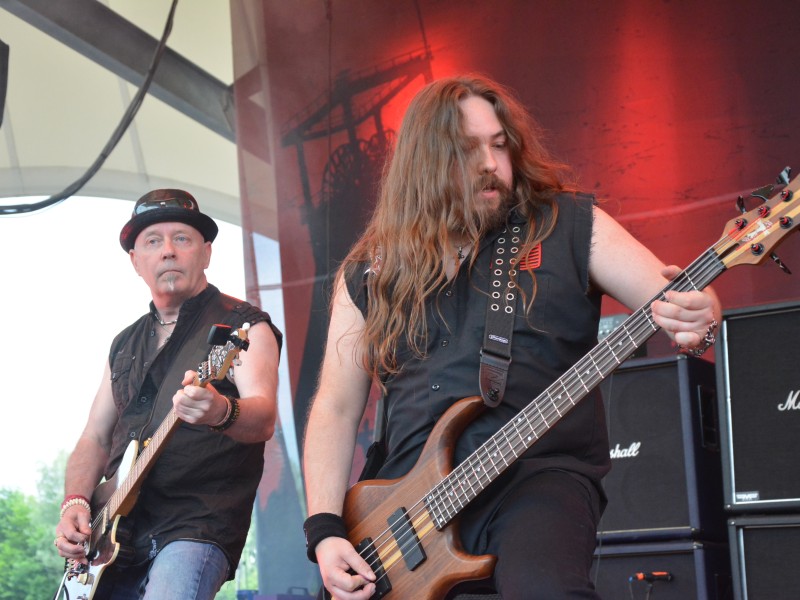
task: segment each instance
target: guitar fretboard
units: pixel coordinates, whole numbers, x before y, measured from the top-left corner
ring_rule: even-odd
[[[181,421],[171,409],[139,454],[129,472],[104,506],[93,519],[92,528],[92,538],[99,537],[105,534],[106,528],[127,504],[132,504],[145,478],[158,457],[166,446],[166,442],[177,429]],[[239,349],[229,342],[222,346],[216,347],[211,350],[207,361],[202,362],[197,368],[197,380],[194,384],[203,387],[209,382],[224,376],[233,357]]]
[[[437,529],[441,529],[448,523],[470,502],[578,403],[584,397],[659,329],[652,317],[651,302],[658,299],[664,300],[666,291],[687,291],[703,289],[726,268],[713,247],[699,257],[646,304],[622,323],[607,337],[488,440],[470,455],[429,492],[424,501]]]

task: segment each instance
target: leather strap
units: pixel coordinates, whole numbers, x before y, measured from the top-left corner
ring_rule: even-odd
[[[511,362],[511,346],[518,293],[516,282],[517,271],[516,266],[519,260],[519,253],[523,239],[523,227],[519,225],[509,225],[495,241],[490,271],[489,287],[483,347],[481,353],[479,382],[481,395],[486,405],[493,408],[499,405],[503,398],[507,381],[508,370]]]

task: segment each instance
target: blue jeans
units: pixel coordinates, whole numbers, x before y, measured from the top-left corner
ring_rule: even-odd
[[[115,569],[113,563],[101,577],[95,597],[99,600],[175,600],[212,600],[228,577],[229,564],[225,555],[217,546],[207,543],[187,541],[175,541],[164,547],[151,562],[123,569]]]

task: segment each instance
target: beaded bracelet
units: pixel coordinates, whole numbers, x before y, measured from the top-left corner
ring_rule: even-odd
[[[680,346],[680,350],[694,357],[701,357],[716,341],[716,337],[715,333],[718,327],[718,323],[715,319],[711,321],[702,340],[702,345],[695,348],[689,348]]]
[[[224,431],[233,425],[238,418],[240,413],[238,399],[229,395],[224,395],[228,402],[228,410],[224,419],[216,425],[209,426],[210,430],[217,432],[221,432]]]
[[[84,496],[78,495],[68,495],[62,503],[60,513],[60,518],[64,518],[63,517],[67,510],[73,506],[81,506],[91,513],[91,507],[89,501]]]
[[[62,502],[62,506],[67,502],[75,498],[79,498],[82,499],[88,503],[89,501],[90,500],[86,497],[82,495],[78,494],[74,494],[70,495],[66,495],[63,501]]]
[[[344,521],[341,516],[331,513],[317,513],[307,518],[303,525],[304,532],[306,537],[307,555],[310,561],[316,563],[317,561],[315,550],[317,545],[324,539],[328,537],[341,537],[347,539],[347,533]]]

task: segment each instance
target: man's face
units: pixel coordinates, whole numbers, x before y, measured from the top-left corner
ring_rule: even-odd
[[[471,96],[459,102],[464,120],[464,133],[476,142],[475,150],[479,175],[475,197],[479,207],[485,206],[486,214],[496,216],[491,221],[504,219],[513,183],[513,172],[506,134],[491,103],[481,97]]]
[[[134,247],[129,253],[135,270],[145,281],[150,289],[154,299],[158,296],[168,297],[181,303],[204,289],[207,284],[204,270],[209,266],[211,251],[211,243],[205,241],[200,232],[188,225],[178,222],[156,223],[146,228],[137,236]]]

